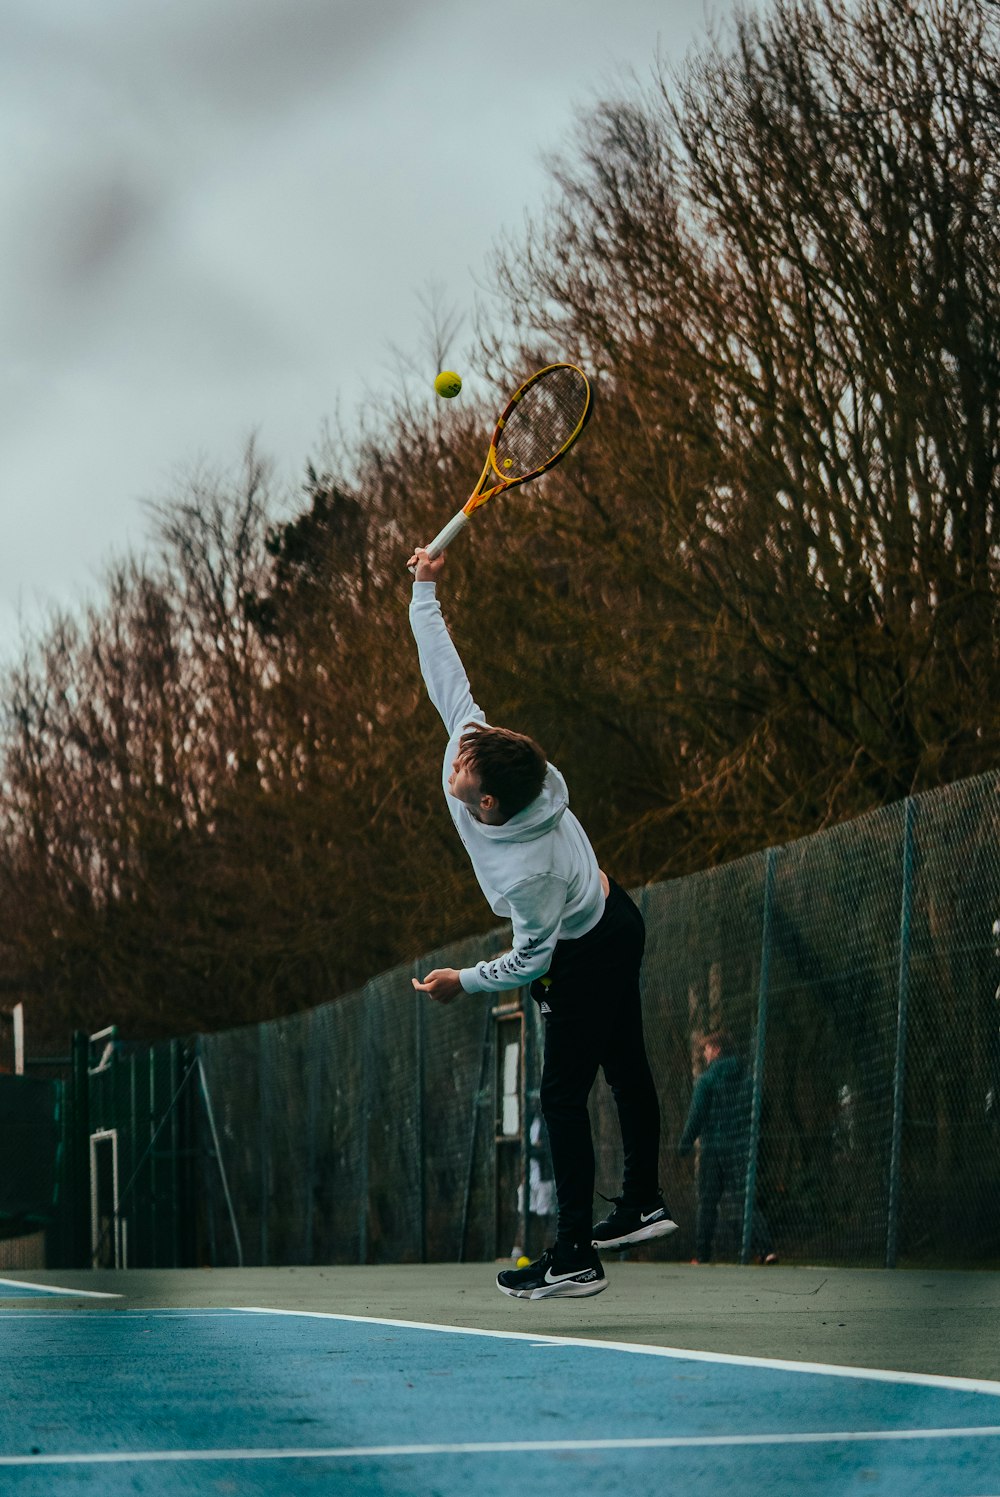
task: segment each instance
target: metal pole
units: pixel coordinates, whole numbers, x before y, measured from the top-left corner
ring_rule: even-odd
[[[416,1037],[417,1117],[418,1183],[419,1238],[420,1263],[427,1263],[425,1109],[424,1105],[425,1097],[425,1001],[418,1001],[415,1006]]]
[[[306,1067],[307,1081],[308,1115],[306,1146],[306,1179],[303,1232],[303,1261],[309,1265],[315,1262],[314,1238],[317,1149],[319,1070],[320,1045],[314,1035],[314,1030],[319,1024],[319,1010],[313,1009],[304,1016],[303,1021],[306,1025],[307,1041]]]
[[[755,1208],[757,1163],[759,1143],[767,1019],[770,959],[772,934],[774,870],[776,849],[768,848],[765,855],[761,950],[751,1112],[749,1132],[740,1263],[744,1265],[749,1263],[752,1249],[752,1228]]]
[[[360,1128],[361,1147],[358,1234],[358,1264],[366,1264],[368,1255],[369,1165],[371,1116],[370,1077],[370,1002],[362,1000],[362,1090]]]
[[[25,1075],[25,1043],[24,1020],[24,1007],[22,1002],[17,1002],[11,1012],[13,1031],[14,1059],[14,1069],[16,1075]]]
[[[268,1267],[269,1259],[270,1162],[270,1138],[271,1120],[270,1097],[270,1059],[269,1032],[267,1024],[262,1021],[258,1026],[258,1089],[259,1207],[259,1264]]]
[[[528,1253],[530,1190],[531,1175],[530,1168],[530,1122],[528,1112],[528,1084],[530,1057],[530,1042],[528,1029],[529,1015],[527,1005],[530,1000],[529,989],[523,988],[519,990],[520,1014],[520,1058],[521,1062],[520,1073],[519,1103],[521,1134],[521,1172],[522,1176],[520,1240],[523,1252]]]
[[[146,1151],[149,1159],[151,1244],[151,1267],[162,1267],[159,1242],[160,1220],[159,1202],[157,1193],[163,1174],[157,1167],[154,1145],[158,1129],[156,1112],[155,1057],[151,1047],[147,1054],[146,1072],[148,1096],[148,1142]]]
[[[171,1198],[171,1227],[172,1253],[171,1266],[180,1267],[180,1220],[181,1210],[180,1187],[180,1122],[179,1107],[175,1104],[171,1110],[171,1163],[170,1174]],[[178,1092],[179,1060],[179,1041],[173,1038],[169,1043],[170,1092],[175,1098]]]
[[[136,1057],[134,1053],[128,1057],[129,1069],[129,1125],[128,1140],[130,1173],[134,1173],[138,1148],[138,1135],[136,1085]],[[142,1233],[144,1224],[141,1218],[141,1207],[136,1201],[135,1210],[135,1230],[133,1235],[136,1257],[141,1259],[142,1247]]]
[[[914,847],[914,830],[917,802],[910,796],[905,803],[902,866],[902,884],[900,921],[896,1040],[893,1087],[893,1105],[886,1249],[886,1267],[893,1268],[897,1265],[899,1217],[901,1196],[901,1170],[905,1069],[908,1015]]]

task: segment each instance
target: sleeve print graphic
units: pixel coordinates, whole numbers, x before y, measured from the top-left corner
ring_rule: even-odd
[[[514,976],[525,984],[534,973],[534,964],[527,960],[538,947],[540,943],[538,938],[533,938],[524,944],[523,950],[515,948],[496,959],[480,962],[477,967],[477,973],[482,981],[499,982]]]
[[[509,907],[513,931],[511,949],[493,958],[487,958],[469,969],[469,991],[499,992],[529,985],[548,971],[558,942],[561,918],[565,905],[565,881],[546,873],[532,876],[503,891]]]

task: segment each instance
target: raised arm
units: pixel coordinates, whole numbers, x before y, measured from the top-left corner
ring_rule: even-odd
[[[443,566],[444,556],[429,560],[423,548],[418,548],[410,559],[416,570],[409,612],[410,624],[417,645],[420,667],[430,700],[439,713],[450,736],[468,722],[485,722],[485,715],[474,700],[465,670],[444,620],[436,593],[436,580]]]

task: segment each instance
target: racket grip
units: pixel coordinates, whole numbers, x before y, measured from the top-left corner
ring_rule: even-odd
[[[468,523],[469,517],[462,509],[452,518],[425,548],[430,558],[434,558],[441,554],[454,538]],[[411,576],[415,574],[415,567],[410,567]]]
[[[426,548],[429,556],[433,558],[441,554],[444,550],[469,521],[469,516],[461,509],[442,529]]]

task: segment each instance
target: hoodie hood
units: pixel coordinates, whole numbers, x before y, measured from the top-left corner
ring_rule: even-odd
[[[492,842],[528,843],[535,840],[554,829],[560,822],[569,805],[568,789],[561,772],[549,763],[542,791],[528,806],[501,825],[492,825],[479,821],[468,811],[469,817],[475,821],[477,833]]]

